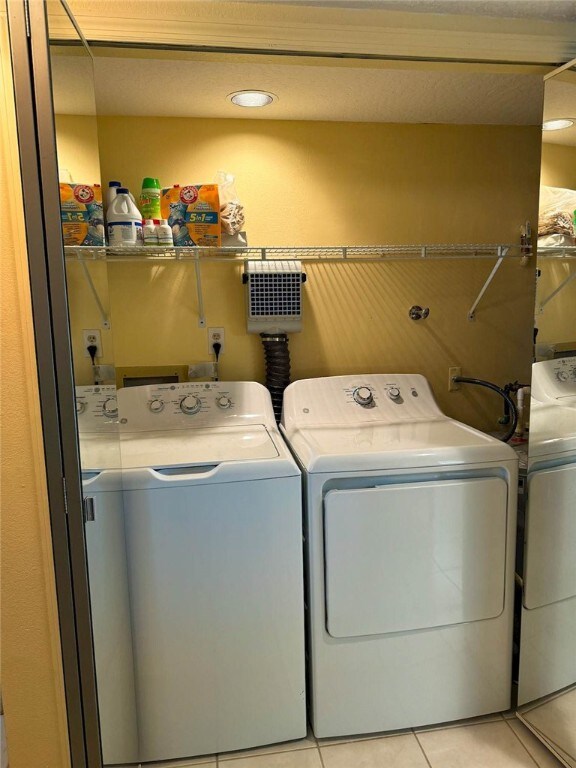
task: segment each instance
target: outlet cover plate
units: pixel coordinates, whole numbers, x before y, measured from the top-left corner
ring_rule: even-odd
[[[95,357],[102,357],[102,348],[101,333],[100,329],[83,329],[82,333],[83,335],[83,339],[84,357],[90,357],[87,347],[94,344],[97,348]]]

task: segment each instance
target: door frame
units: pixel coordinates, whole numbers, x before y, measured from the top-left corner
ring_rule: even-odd
[[[46,3],[10,0],[7,4],[26,233],[40,401],[62,656],[71,763],[73,768],[101,768],[102,764],[82,502],[82,492],[75,408],[75,396],[68,312],[64,253],[60,221],[58,175]]]

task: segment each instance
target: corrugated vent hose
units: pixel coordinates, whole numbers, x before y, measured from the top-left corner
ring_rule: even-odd
[[[266,368],[266,379],[265,384],[270,392],[275,416],[277,423],[281,420],[283,396],[284,391],[290,382],[290,357],[288,345],[288,335],[283,333],[273,334],[260,333],[265,352]]]
[[[509,409],[511,416],[511,422],[507,432],[499,439],[504,442],[508,442],[515,433],[518,420],[518,415],[516,405],[506,391],[491,382],[479,379],[458,376],[453,379],[454,382],[474,384],[485,387],[499,394],[505,401]]]

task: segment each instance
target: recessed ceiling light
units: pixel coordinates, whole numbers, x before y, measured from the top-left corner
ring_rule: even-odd
[[[268,105],[278,98],[273,94],[268,92],[257,90],[245,90],[229,94],[228,98],[236,105],[244,107],[263,107]]]
[[[543,131],[552,131],[565,129],[570,127],[574,124],[574,120],[566,118],[558,119],[548,120],[543,123],[542,128]]]

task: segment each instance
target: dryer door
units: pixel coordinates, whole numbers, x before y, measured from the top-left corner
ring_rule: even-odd
[[[536,471],[528,476],[528,505],[527,509],[524,582],[524,606],[529,610],[576,596],[576,517],[575,510],[576,488],[576,463],[563,466]]]
[[[392,484],[371,488],[328,491],[324,503],[327,628],[330,635],[339,638],[416,630],[492,618],[501,614],[504,604],[507,508],[507,484],[501,477]]]

